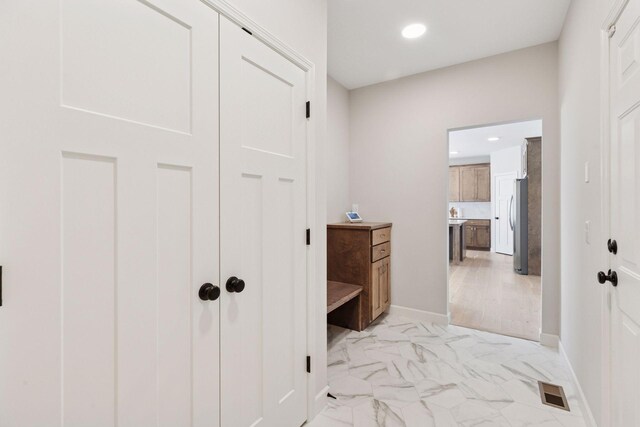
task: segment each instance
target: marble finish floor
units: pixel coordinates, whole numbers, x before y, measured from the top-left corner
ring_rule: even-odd
[[[406,426],[410,427],[489,426],[510,426],[581,427],[586,425],[571,380],[570,371],[557,351],[530,341],[454,326],[448,326],[416,321],[392,315],[385,315],[361,333],[329,325],[328,368],[330,391],[337,399],[329,399],[328,407],[307,426],[314,427],[379,427]],[[537,386],[537,380],[563,385],[570,407],[570,412],[541,404]]]
[[[486,251],[476,251],[468,250],[466,259],[459,265],[450,264],[449,275],[449,288],[451,323],[461,326],[538,341],[541,322],[541,276],[519,275],[513,271],[513,257]]]

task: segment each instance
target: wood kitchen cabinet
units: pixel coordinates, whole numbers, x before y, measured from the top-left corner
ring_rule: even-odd
[[[390,303],[390,258],[386,257],[375,262],[372,266],[372,288],[371,303],[372,319],[376,318],[381,314],[389,307]]]
[[[475,201],[477,193],[476,167],[460,167],[460,201]]]
[[[475,239],[476,247],[479,248],[489,250],[491,246],[490,225],[485,225],[481,226],[475,226]]]
[[[466,237],[466,248],[473,249],[476,245],[476,240],[474,231],[474,227],[468,224],[464,225]]]
[[[461,200],[460,195],[460,167],[449,167],[449,202],[457,202]]]
[[[360,330],[364,329],[390,306],[390,279],[391,223],[348,223],[328,224],[327,229],[327,280],[362,286],[362,292],[360,296],[361,311],[359,327],[354,328]],[[333,322],[330,313],[328,322],[339,324],[340,318]]]
[[[449,167],[449,201],[476,202],[489,202],[491,199],[491,185],[490,164],[477,164],[475,165],[453,166]]]
[[[491,185],[490,166],[487,164],[475,168],[476,174],[476,201],[491,202]]]
[[[490,250],[491,246],[491,220],[469,220],[465,223],[466,241],[466,248],[477,250]]]

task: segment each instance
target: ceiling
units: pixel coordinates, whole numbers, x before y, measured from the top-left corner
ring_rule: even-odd
[[[380,82],[557,40],[560,34],[570,0],[350,0],[328,0],[328,70],[330,75],[346,87],[352,89]],[[402,28],[413,23],[424,23],[427,27],[426,35],[410,41],[401,36]]]
[[[492,152],[511,147],[520,146],[525,138],[542,136],[542,120],[534,120],[530,121],[482,127],[449,132],[449,150],[458,152],[458,154],[450,154],[450,158],[454,159],[461,158],[487,156]],[[499,137],[499,140],[494,142],[488,141],[489,137]]]

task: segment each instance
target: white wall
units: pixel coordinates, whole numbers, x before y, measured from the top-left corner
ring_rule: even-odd
[[[543,332],[554,335],[559,332],[559,143],[557,61],[557,43],[550,43],[358,89],[351,92],[350,196],[359,203],[361,212],[368,220],[393,221],[392,290],[392,304],[423,310],[442,315],[447,315],[447,275],[448,130],[488,124],[535,119],[544,119],[543,184]]]
[[[310,225],[312,232],[312,243],[315,247],[316,259],[309,272],[315,278],[316,290],[315,296],[317,304],[316,311],[310,314],[316,334],[314,341],[309,344],[314,347],[312,363],[313,374],[311,380],[315,396],[313,412],[317,413],[326,403],[326,393],[322,390],[327,384],[326,359],[326,208],[326,150],[327,38],[327,7],[326,0],[229,0],[229,2],[275,36],[311,61],[315,66],[314,94],[312,108],[312,117],[315,135],[316,157],[313,173],[315,177],[316,187],[316,222]]]
[[[451,157],[449,159],[449,165],[464,165],[471,164],[490,163],[490,156],[486,155],[486,156],[467,157],[463,158]]]
[[[495,251],[496,245],[496,229],[497,225],[495,219],[496,214],[495,211],[496,198],[495,189],[496,175],[512,172],[516,172],[518,178],[522,177],[522,160],[521,155],[522,151],[521,147],[512,147],[490,153],[491,173],[491,188],[492,214],[491,218],[492,222],[491,231],[491,243],[492,251]]]
[[[351,209],[351,201],[349,197],[349,91],[328,75],[327,84],[327,163],[328,167],[327,182],[327,223],[345,221],[345,213]]]
[[[601,375],[604,360],[600,351],[608,349],[600,334],[604,320],[602,313],[606,289],[595,281],[597,270],[605,268],[606,258],[601,257],[606,247],[606,239],[601,222],[600,205],[601,200],[600,133],[600,26],[605,16],[600,12],[607,2],[599,0],[573,0],[569,10],[559,44],[559,94],[562,144],[561,155],[562,180],[561,189],[562,290],[561,297],[561,341],[587,399],[594,416],[600,425],[609,425],[605,420],[602,402],[607,397],[600,394],[606,391]],[[586,220],[591,221],[591,245],[585,242],[583,228]],[[584,183],[584,164],[588,160],[590,167],[590,183]],[[547,145],[543,140],[543,151]]]
[[[505,149],[492,152],[490,156],[491,170],[492,175],[516,171],[519,179],[522,175],[522,160],[521,155],[522,151],[521,147],[510,147]]]

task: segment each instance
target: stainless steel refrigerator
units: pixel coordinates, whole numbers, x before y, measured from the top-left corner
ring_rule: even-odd
[[[514,247],[513,260],[515,272],[522,275],[528,275],[528,179],[524,178],[515,180],[515,189],[514,194],[511,199],[509,221],[510,227],[514,234]]]

